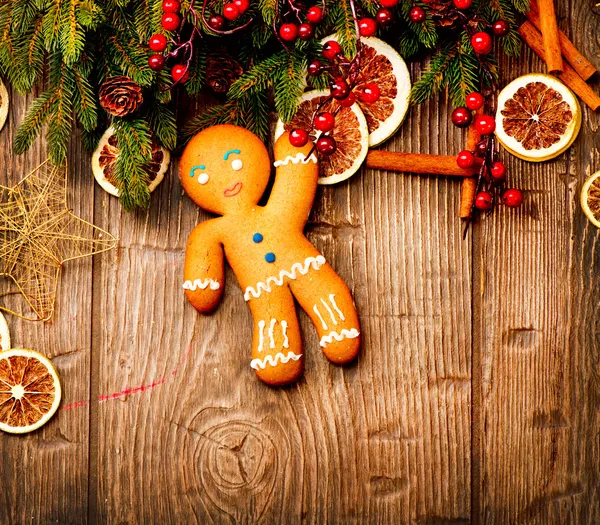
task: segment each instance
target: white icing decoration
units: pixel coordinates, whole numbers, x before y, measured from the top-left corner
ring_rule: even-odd
[[[209,180],[209,178],[208,174],[204,173],[201,173],[198,178],[198,182],[203,185],[207,184]]]
[[[233,160],[231,165],[233,170],[238,171],[242,169],[243,165],[243,164],[242,160],[238,159],[234,159],[236,160]]]
[[[287,323],[284,319],[281,323],[282,331],[284,339],[283,346],[285,348],[289,348],[289,342],[287,334]]]
[[[270,323],[269,332],[268,334],[270,339],[270,348],[273,349],[275,348],[275,342],[273,333],[274,327],[276,323],[276,319],[272,318]]]
[[[258,322],[259,332],[259,341],[258,352],[262,352],[263,348],[264,337],[264,333],[263,333],[265,326],[265,322],[266,321],[262,320]]]
[[[244,298],[247,302],[253,297],[258,298],[263,291],[270,293],[271,291],[271,284],[282,286],[286,277],[287,279],[296,280],[298,273],[302,275],[306,275],[311,267],[316,270],[318,270],[325,264],[326,260],[321,254],[316,257],[309,257],[302,263],[296,263],[292,266],[291,271],[281,270],[278,277],[272,276],[267,278],[265,282],[258,282],[255,287],[250,286],[245,289]]]
[[[337,332],[333,331],[328,334],[323,336],[320,341],[320,346],[324,347],[328,344],[332,343],[334,338],[338,342],[346,338],[350,339],[357,338],[360,334],[356,328],[349,329],[351,330],[343,329],[342,328],[341,332]]]
[[[299,152],[295,156],[289,156],[282,160],[278,160],[274,162],[274,166],[277,167],[287,165],[291,162],[295,164],[302,162],[302,164],[307,164],[312,161],[312,162],[317,163],[318,161],[316,156],[313,152],[308,159],[303,153]]]
[[[322,299],[321,300],[321,301],[324,306],[327,310],[331,318],[334,325],[336,325],[338,324],[334,314],[333,312],[327,303]]]
[[[296,354],[290,351],[286,355],[280,352],[273,357],[272,355],[268,355],[262,360],[258,358],[252,360],[250,365],[253,369],[257,370],[259,367],[263,370],[269,365],[273,367],[277,366],[280,362],[284,364],[288,363],[291,360],[298,361],[302,356],[302,354]]]
[[[313,308],[314,312],[316,313],[320,320],[322,324],[324,330],[327,330],[328,328],[328,327],[320,313],[316,304],[315,304]]]
[[[344,321],[345,319],[345,317],[342,312],[337,305],[334,298],[335,296],[335,294],[330,294],[329,299],[332,305],[338,314],[341,320]]]
[[[194,291],[199,288],[201,289],[205,289],[209,286],[211,290],[219,290],[220,286],[219,282],[210,278],[204,280],[198,279],[194,280],[193,282],[189,280],[185,281],[183,285],[183,289],[187,290]]]

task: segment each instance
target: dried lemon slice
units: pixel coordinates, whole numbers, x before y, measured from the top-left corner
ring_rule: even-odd
[[[582,189],[581,196],[581,202],[582,208],[586,216],[596,227],[600,228],[600,172],[597,172],[586,181]]]
[[[6,121],[8,115],[9,105],[9,98],[7,90],[5,86],[1,80],[0,82],[0,129],[1,131]]]
[[[110,127],[103,135],[92,157],[92,168],[94,176],[101,187],[109,193],[115,196],[119,197],[119,192],[116,186],[115,163],[119,154],[119,150],[114,128]],[[149,182],[148,185],[150,192],[154,191],[163,179],[165,174],[168,169],[170,161],[170,152],[156,144],[152,143],[152,160],[146,168]]]
[[[46,424],[55,413],[60,403],[61,397],[61,388],[59,378],[56,370],[50,361],[44,356],[32,350],[24,349],[11,349],[0,353],[0,430],[10,433],[19,434],[31,432]]]
[[[327,185],[341,182],[356,173],[366,158],[369,145],[369,134],[367,122],[358,104],[354,104],[350,107],[343,107],[336,116],[336,125],[330,134],[335,139],[337,146],[336,152],[327,157],[319,157],[319,165],[320,171],[319,184]],[[305,93],[301,98],[297,112],[292,121],[285,125],[280,119],[276,125],[275,140],[282,134],[295,128],[311,130],[313,116],[318,107],[329,95],[328,91],[319,91],[315,90]],[[334,113],[339,106],[338,101],[331,100],[318,110]]]
[[[561,154],[571,146],[580,131],[582,117],[581,108],[575,96],[567,87],[554,77],[542,74],[529,74],[518,78],[504,88],[498,98],[498,110],[496,116],[496,134],[499,141],[509,152],[524,160],[538,162],[549,160]]]

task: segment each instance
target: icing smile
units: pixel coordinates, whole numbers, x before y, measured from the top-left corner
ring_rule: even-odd
[[[224,196],[228,197],[232,197],[240,193],[242,189],[242,183],[238,181],[232,187],[225,189],[224,194]]]

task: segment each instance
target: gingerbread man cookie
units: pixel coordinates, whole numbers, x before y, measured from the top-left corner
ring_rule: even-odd
[[[323,352],[330,361],[337,364],[348,363],[356,357],[360,344],[359,320],[349,288],[302,233],[315,197],[318,178],[318,164],[309,144],[301,148],[292,147],[286,133],[279,138],[274,147],[276,178],[266,206],[258,205],[268,185],[271,170],[269,154],[259,138],[246,129],[230,125],[219,125],[202,131],[192,139],[184,151],[180,164],[180,178],[184,189],[197,205],[220,216],[199,224],[189,236],[186,253],[183,288],[189,301],[199,312],[208,312],[215,308],[222,294],[224,285],[224,257],[228,260],[243,290],[254,319],[254,330],[251,366],[262,381],[274,385],[290,383],[299,377],[303,369],[303,353],[301,335],[294,300],[305,310],[316,327]]]

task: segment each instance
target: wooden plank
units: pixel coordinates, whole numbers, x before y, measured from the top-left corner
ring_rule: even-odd
[[[473,361],[481,364],[481,390],[474,394],[475,410],[481,409],[477,440],[481,446],[474,459],[477,475],[475,490],[480,494],[476,517],[483,523],[587,524],[600,522],[600,507],[598,463],[599,383],[597,366],[600,355],[599,306],[600,235],[584,218],[579,206],[579,194],[585,176],[600,168],[595,132],[597,117],[585,107],[581,136],[572,150],[555,161],[535,166],[504,155],[516,184],[526,190],[527,202],[520,211],[501,210],[482,221],[481,239],[475,252],[475,307],[480,307],[475,330],[475,346],[481,352]],[[591,37],[598,31],[598,18],[590,16],[589,7],[573,1],[558,4],[560,25],[578,47],[597,64],[597,48]],[[526,72],[543,70],[543,64],[527,50],[521,61],[501,64],[504,82]]]
[[[87,516],[88,488],[88,409],[83,407],[77,410],[62,410],[42,429],[27,436],[13,436],[0,432],[0,523],[84,523]],[[63,407],[76,400],[89,400],[89,368],[91,333],[92,258],[66,263],[59,285],[55,316],[51,321],[43,324],[25,321],[7,315],[13,346],[34,349],[50,357],[59,371],[63,389]],[[13,186],[46,158],[46,149],[42,140],[37,141],[31,151],[19,158],[12,153],[12,142],[17,124],[34,97],[23,98],[11,93],[12,104],[8,121],[0,136],[0,184]],[[69,204],[77,214],[89,220],[93,218],[93,180],[84,159],[79,138],[75,135],[70,146]],[[0,282],[0,294],[14,289],[9,280],[2,278]],[[2,298],[3,304],[21,307],[24,303]]]
[[[456,219],[460,186],[449,181],[366,171],[334,189],[320,190],[309,228],[309,236],[353,289],[363,324],[364,348],[358,363],[345,369],[329,365],[319,350],[317,338],[305,315],[301,319],[307,354],[305,378],[294,386],[276,390],[259,383],[250,368],[251,316],[230,270],[227,274],[227,287],[220,307],[212,316],[199,316],[185,300],[181,288],[184,251],[187,236],[198,221],[206,218],[182,192],[174,174],[156,191],[149,213],[125,214],[114,198],[102,194],[96,198],[97,222],[122,238],[120,247],[95,265],[93,385],[97,395],[130,391],[93,409],[90,493],[97,495],[91,512],[101,522],[257,522],[416,522],[468,522],[470,514],[470,244],[461,240],[461,225]],[[399,150],[427,150],[453,153],[462,142],[436,103],[416,111],[389,148]]]

